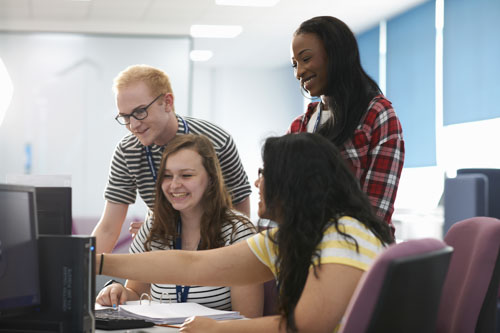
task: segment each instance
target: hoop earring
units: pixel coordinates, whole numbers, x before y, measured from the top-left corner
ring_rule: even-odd
[[[307,99],[312,100],[313,100],[313,98],[302,85],[299,85],[300,89],[299,87],[302,96]]]

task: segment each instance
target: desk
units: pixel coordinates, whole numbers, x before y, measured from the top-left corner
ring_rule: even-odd
[[[113,331],[96,329],[95,332],[98,333],[111,333],[109,332],[116,333],[168,333],[179,332],[179,329],[175,328],[166,327],[154,326],[155,327],[138,329],[120,330],[111,330]]]

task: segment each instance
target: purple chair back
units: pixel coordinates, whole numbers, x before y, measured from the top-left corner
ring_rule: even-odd
[[[500,279],[500,220],[487,217],[475,217],[454,224],[447,233],[444,239],[446,243],[454,248],[454,252],[444,287],[438,314],[437,327],[437,333],[486,332],[495,332],[496,302]]]
[[[263,316],[270,316],[278,314],[278,291],[276,283],[274,279],[264,283],[264,299]]]
[[[436,239],[427,238],[425,239],[411,240],[389,246],[375,261],[371,267],[363,276],[352,297],[342,321],[340,332],[348,333],[385,332],[383,333],[398,332],[413,333],[432,332],[435,327],[438,306],[444,280],[453,250],[443,242]]]
[[[277,284],[275,278],[264,283],[264,297],[263,316],[270,316],[279,314],[278,307],[278,298],[279,300]],[[258,228],[258,232],[269,229],[269,226],[264,226],[259,223]]]

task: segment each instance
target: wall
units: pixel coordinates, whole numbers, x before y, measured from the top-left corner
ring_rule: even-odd
[[[232,134],[237,146],[245,169],[253,188],[251,199],[252,218],[257,220],[257,212],[258,192],[253,185],[257,175],[257,170],[261,165],[261,147],[266,137],[274,135],[281,135],[285,133],[293,118],[304,112],[302,97],[300,93],[298,82],[293,75],[292,67],[288,66],[276,68],[208,68],[194,65],[192,112],[193,116],[209,120],[223,127]]]
[[[366,63],[373,64],[379,59],[386,60],[387,78],[387,97],[392,101],[402,123],[406,149],[405,164],[401,178],[396,201],[394,218],[411,226],[406,231],[398,226],[396,231],[403,230],[402,238],[425,236],[439,236],[439,224],[443,221],[441,204],[445,177],[453,177],[458,168],[500,168],[500,159],[495,152],[499,137],[498,132],[500,109],[494,92],[499,90],[498,74],[500,73],[499,44],[494,41],[499,32],[500,2],[487,0],[436,0],[427,2],[388,20],[386,36],[380,36],[380,41],[387,39],[386,53],[370,52],[369,46],[379,39],[373,28],[357,37],[365,47],[361,49]],[[385,67],[380,66],[381,76]]]
[[[34,173],[71,174],[73,178],[75,216],[99,216],[102,209],[102,192],[106,181],[110,158],[115,145],[127,131],[112,119],[116,113],[113,96],[110,89],[112,78],[127,65],[135,63],[148,63],[165,69],[171,75],[176,96],[176,108],[179,114],[188,114],[191,102],[191,115],[213,121],[233,134],[251,182],[255,181],[256,169],[261,165],[260,148],[265,137],[284,133],[293,117],[302,113],[304,108],[298,85],[288,64],[278,68],[232,68],[228,67],[208,68],[198,64],[190,66],[187,54],[191,44],[188,39],[155,38],[146,36],[133,38],[68,34],[16,34],[0,33],[0,56],[8,67],[15,86],[13,101],[0,130],[0,182],[8,174],[25,172],[26,162],[25,145],[31,143],[33,163],[27,167]],[[498,1],[445,1],[445,11],[458,14],[453,17],[460,24],[464,12],[475,10],[475,17],[486,11],[488,20],[481,21],[480,27],[486,34],[478,33],[477,48],[466,54],[467,71],[458,71],[446,66],[452,57],[456,59],[462,50],[446,51],[455,33],[446,17],[444,21],[444,73],[455,76],[436,83],[435,96],[425,96],[411,89],[412,93],[422,99],[435,100],[436,115],[443,114],[439,90],[444,84],[445,114],[457,110],[465,116],[487,113],[492,119],[458,124],[437,119],[430,126],[436,126],[436,149],[425,150],[436,156],[436,165],[409,168],[407,163],[402,175],[396,203],[396,209],[430,209],[436,207],[441,197],[445,174],[451,176],[458,167],[499,167],[500,161],[494,153],[499,119],[494,93],[479,97],[451,89],[450,83],[468,82],[467,78],[474,74],[473,82],[488,83],[488,89],[496,89],[498,81],[491,80],[500,71],[500,64],[493,56],[498,54],[498,45],[485,37],[499,31],[491,17],[499,13]],[[407,140],[418,144],[422,125],[421,116],[402,125]],[[388,30],[394,22],[407,23],[401,17],[421,13],[423,7],[433,6],[436,2],[429,1],[407,13],[388,20]],[[470,104],[480,99],[483,106],[477,108],[461,108],[448,102],[455,97],[456,104],[466,100]],[[395,106],[397,114],[418,115],[419,110],[412,110],[399,104]],[[256,218],[255,205],[258,200],[255,189],[251,197],[252,217]],[[141,217],[145,208],[140,204],[132,208],[131,214]],[[379,64],[378,59],[367,58],[362,54],[363,64]],[[375,27],[368,38],[377,38],[379,30]],[[432,11],[426,11],[426,24],[434,24],[428,18]],[[467,20],[463,22],[470,28],[475,23]],[[375,78],[386,73],[370,72]],[[439,76],[439,70],[431,70],[431,75]],[[369,48],[377,50],[376,44],[369,43]],[[392,95],[388,91],[388,98],[397,101]],[[426,69],[434,65],[426,62]],[[440,54],[436,46],[436,58]],[[419,58],[417,47],[415,57]],[[358,36],[361,41],[365,36]]]
[[[85,221],[85,225],[77,226],[77,232],[89,233],[103,210],[103,190],[107,180],[109,165],[114,148],[127,130],[113,119],[117,112],[111,87],[113,78],[129,64],[146,63],[163,69],[171,76],[177,112],[182,115],[190,115],[215,122],[233,135],[252,186],[261,163],[260,150],[266,136],[284,134],[292,119],[304,111],[302,97],[290,66],[275,68],[207,68],[189,63],[190,40],[186,38],[126,37],[68,34],[55,34],[0,33],[0,57],[5,63],[14,85],[13,99],[0,130],[0,182],[13,175],[28,173],[35,174],[70,175],[73,189],[73,216],[78,220]],[[146,208],[141,199],[129,209],[129,219],[143,217]],[[252,217],[256,218],[257,192],[254,188],[251,199]],[[29,157],[25,150],[28,145],[32,151]],[[189,113],[189,101],[193,107]]]
[[[58,174],[71,175],[73,191],[73,216],[78,217],[100,217],[104,203],[103,194],[112,154],[117,143],[128,131],[113,119],[117,112],[111,87],[113,78],[122,70],[132,64],[144,63],[164,69],[171,77],[176,98],[176,109],[181,114],[188,113],[190,66],[188,55],[191,47],[190,38],[122,37],[53,33],[0,33],[0,56],[8,70],[14,85],[13,99],[0,128],[0,182],[4,182],[7,175],[28,173],[39,174]],[[130,209],[130,215],[144,216],[144,206],[141,204]],[[26,146],[31,147],[31,159],[25,152]]]

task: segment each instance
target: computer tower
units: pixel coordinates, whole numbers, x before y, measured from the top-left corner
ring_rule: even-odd
[[[39,240],[41,279],[41,302],[40,315],[45,318],[63,323],[64,332],[79,332],[83,333],[94,332],[95,318],[94,319],[95,289],[95,237],[83,236],[40,235]]]
[[[39,255],[41,304],[39,309],[33,313],[5,321],[0,322],[0,332],[21,332],[92,333],[95,329],[94,306],[95,302],[95,237],[85,236],[57,235],[39,235]]]

